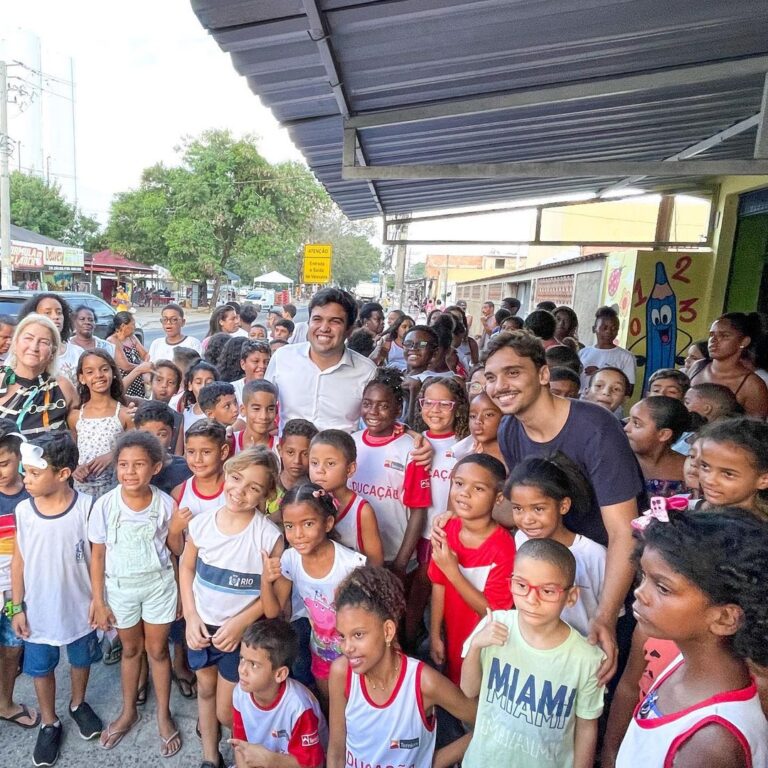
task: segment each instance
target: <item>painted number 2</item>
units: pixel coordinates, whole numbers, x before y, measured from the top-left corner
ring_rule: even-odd
[[[692,264],[692,257],[689,255],[683,255],[676,261],[675,266],[676,270],[672,277],[673,280],[677,280],[687,284],[690,284],[690,279],[684,275]]]

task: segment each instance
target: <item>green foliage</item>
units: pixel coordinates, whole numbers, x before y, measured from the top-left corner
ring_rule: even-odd
[[[409,267],[407,275],[407,279],[411,280],[416,279],[421,279],[425,277],[426,266],[425,262],[415,262],[417,263],[412,263]]]
[[[214,302],[222,270],[226,267],[238,273],[246,282],[263,271],[277,269],[293,276],[297,273],[297,255],[306,239],[309,223],[316,210],[329,204],[327,195],[307,169],[296,163],[270,165],[259,153],[255,139],[249,136],[236,141],[228,131],[208,131],[198,138],[185,138],[178,150],[181,162],[179,167],[154,166],[144,172],[139,188],[120,194],[113,202],[106,236],[111,248],[147,263],[158,263],[169,268],[175,277],[187,280],[215,280]]]

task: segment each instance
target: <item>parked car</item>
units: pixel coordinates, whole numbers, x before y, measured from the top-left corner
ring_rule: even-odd
[[[103,339],[109,335],[113,317],[117,311],[102,298],[88,293],[53,291],[53,293],[65,299],[73,311],[80,305],[85,305],[93,310],[96,320],[95,335]],[[41,292],[27,291],[0,290],[0,314],[6,314],[16,318],[21,307],[33,294]],[[140,342],[144,345],[144,332],[137,321],[136,326],[136,335]]]
[[[260,312],[264,307],[269,308],[273,306],[275,299],[275,291],[271,289],[259,288],[249,290],[244,299],[246,303],[252,303]]]

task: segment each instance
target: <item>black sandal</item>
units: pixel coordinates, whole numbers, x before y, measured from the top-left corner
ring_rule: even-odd
[[[142,706],[146,705],[148,696],[149,684],[149,680],[145,684],[138,689],[136,698],[135,702],[137,706]]]
[[[0,716],[0,720],[11,723],[25,729],[30,729],[35,728],[39,725],[41,718],[39,711],[35,720],[33,723],[27,724],[20,722],[20,719],[25,717],[30,718],[32,717],[31,711],[27,705],[20,703],[21,710],[11,717]]]
[[[172,672],[172,679],[183,698],[190,699],[196,698],[197,694],[196,690],[197,684],[196,676],[190,680],[179,676]]]

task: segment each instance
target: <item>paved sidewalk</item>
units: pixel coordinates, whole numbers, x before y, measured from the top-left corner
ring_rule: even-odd
[[[151,687],[147,704],[139,709],[143,718],[115,749],[107,751],[100,748],[97,740],[85,741],[80,738],[76,726],[67,713],[69,698],[69,668],[64,657],[57,670],[57,712],[63,723],[64,737],[59,760],[56,765],[62,768],[188,768],[198,766],[202,759],[201,745],[195,733],[197,714],[196,700],[184,699],[173,684],[171,698],[171,710],[181,733],[184,746],[173,758],[162,758],[159,753],[160,743],[156,723],[154,694]],[[100,662],[93,666],[88,689],[87,700],[106,725],[118,714],[120,706],[120,684],[119,665],[106,666]],[[22,768],[32,765],[32,754],[38,730],[25,730],[5,722],[0,722],[0,767],[5,768]],[[36,700],[32,679],[22,674],[17,680],[14,699],[36,707]],[[226,740],[229,733],[225,730],[221,750],[227,764],[235,762]]]

